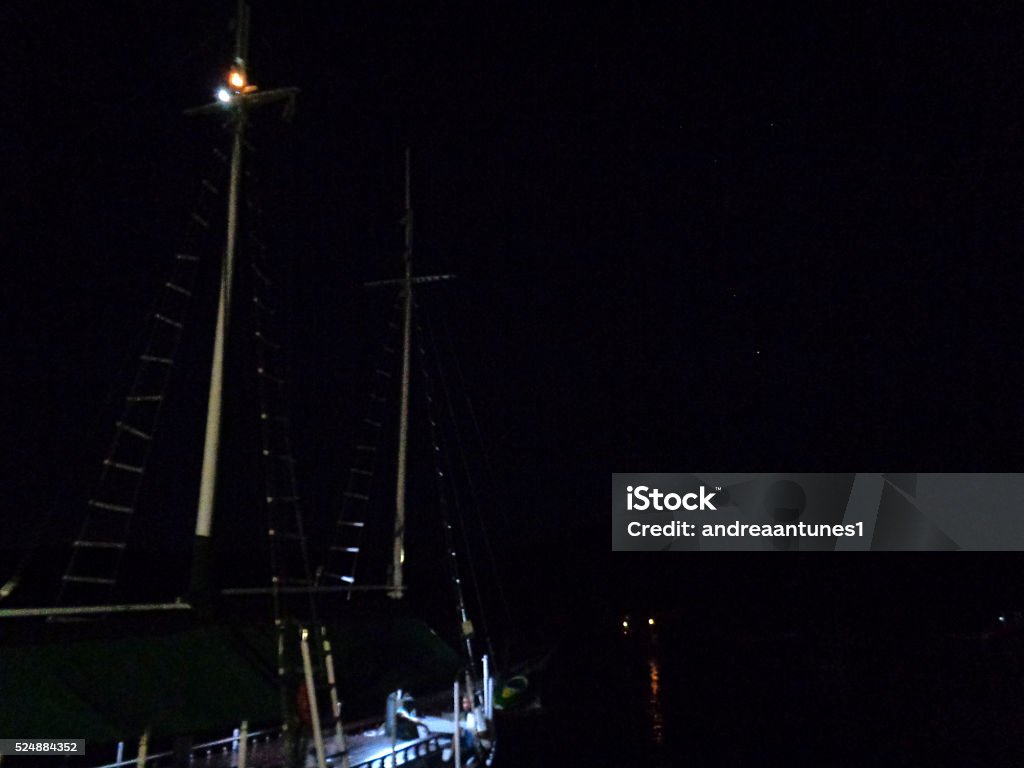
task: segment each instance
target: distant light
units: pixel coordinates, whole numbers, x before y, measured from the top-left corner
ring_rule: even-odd
[[[223,103],[228,103],[231,99],[231,95],[225,88],[221,88],[217,91],[216,96],[219,101]]]
[[[228,82],[231,87],[237,90],[240,90],[244,88],[246,84],[245,76],[237,69],[232,69],[229,75]]]
[[[998,618],[999,622],[1003,622],[1003,624],[1006,620],[1005,616],[1001,615]]]
[[[628,629],[629,623],[628,625],[628,621],[623,620],[622,625],[624,629]]]
[[[653,618],[649,618],[648,620],[648,624],[652,626],[656,623],[655,622]]]

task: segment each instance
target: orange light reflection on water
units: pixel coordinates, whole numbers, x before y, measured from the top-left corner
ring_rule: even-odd
[[[648,661],[650,694],[648,700],[648,711],[651,721],[652,738],[655,744],[661,744],[663,740],[663,729],[664,725],[659,695],[660,683],[660,670],[657,659],[651,657]]]

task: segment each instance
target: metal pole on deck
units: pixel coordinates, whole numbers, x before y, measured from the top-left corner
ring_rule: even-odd
[[[453,739],[454,768],[461,768],[461,763],[460,742],[461,738],[460,731],[460,715],[461,703],[459,682],[456,680],[454,684],[454,716]]]
[[[248,721],[243,719],[239,731],[238,754],[237,768],[246,768],[248,745]]]
[[[494,687],[494,677],[488,679],[487,686],[489,705],[487,717],[489,722],[493,721],[493,709]]]
[[[391,748],[391,768],[395,768],[396,764],[396,746],[399,714],[398,716],[398,709],[402,707],[403,692],[400,687],[394,694],[394,714],[392,715],[389,708],[388,720],[386,726],[390,730]]]
[[[485,718],[489,721],[490,719],[489,694],[489,659],[487,654],[483,654],[482,659],[483,685],[483,705]]]
[[[124,748],[124,742],[120,740],[117,744],[116,759],[115,763],[120,764],[123,760]]]
[[[321,633],[325,664],[330,691],[332,710],[335,726],[335,734],[338,744],[338,749],[342,755],[341,768],[349,768],[349,762],[342,724],[340,699],[338,695],[333,660],[332,648],[326,632],[326,627],[321,626]]]
[[[300,643],[305,681],[310,710],[311,724],[317,759],[317,765],[321,768],[326,768],[326,763],[324,746],[317,703],[308,639],[309,631],[304,627],[301,631],[301,638]]]
[[[139,768],[145,768],[145,764],[148,756],[148,749],[149,731],[148,729],[140,736],[136,763]]]

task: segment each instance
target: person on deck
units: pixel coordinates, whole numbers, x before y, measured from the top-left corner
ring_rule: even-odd
[[[397,697],[397,706],[395,710],[396,720],[396,734],[399,739],[415,739],[422,735],[420,728],[427,732],[427,726],[417,715],[414,709],[406,707],[413,702],[412,697],[404,695],[399,690]]]
[[[467,751],[476,749],[477,741],[477,735],[480,728],[479,720],[473,708],[471,700],[469,696],[463,696],[462,701],[462,711],[463,715],[460,719],[461,745],[462,749]]]

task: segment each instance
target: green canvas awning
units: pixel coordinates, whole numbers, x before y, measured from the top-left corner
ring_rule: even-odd
[[[246,719],[254,726],[281,723],[281,701],[276,675],[276,640],[270,626],[195,625],[156,633],[119,633],[115,621],[104,632],[77,639],[45,635],[0,646],[0,720],[6,732],[30,737],[83,738],[94,744],[136,739],[147,727],[155,737],[183,734],[226,734]],[[349,717],[383,713],[386,693],[398,687],[421,692],[444,688],[459,670],[460,660],[426,625],[408,618],[375,617],[355,620],[330,630],[341,695]]]

